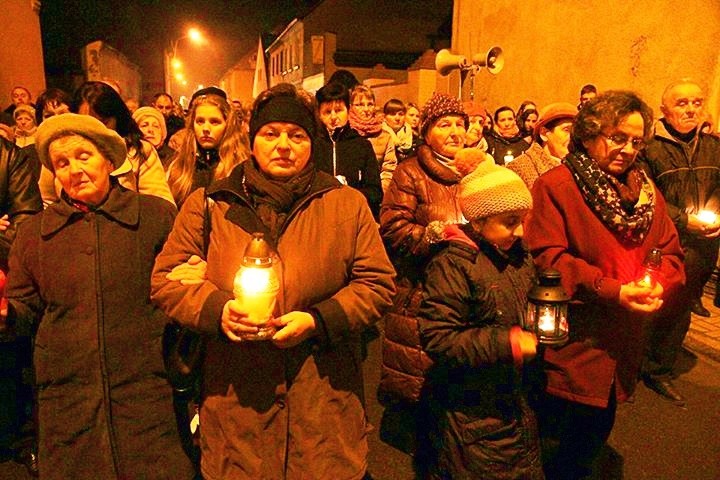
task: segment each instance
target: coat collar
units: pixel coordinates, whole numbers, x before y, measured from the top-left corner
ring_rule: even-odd
[[[443,183],[450,184],[456,184],[461,180],[461,176],[446,166],[436,159],[432,149],[426,145],[419,145],[417,153],[418,163],[432,178]]]
[[[116,222],[131,227],[138,225],[140,209],[139,204],[139,195],[118,185],[113,185],[106,201],[91,212],[103,215]],[[52,235],[86,214],[73,205],[63,191],[60,201],[47,208],[41,219],[41,236]]]
[[[211,184],[206,190],[206,195],[216,200],[222,198],[229,202],[229,206],[225,218],[248,232],[262,232],[266,234],[266,239],[271,238],[268,229],[259,218],[245,189],[245,177],[244,168],[246,161],[234,168],[229,176]],[[324,172],[318,171],[307,195],[298,201],[289,213],[284,225],[288,225],[289,221],[302,206],[311,199],[327,191],[342,187],[335,178]],[[246,162],[255,160],[250,159]]]

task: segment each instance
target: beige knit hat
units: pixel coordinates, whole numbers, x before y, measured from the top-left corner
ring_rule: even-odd
[[[532,208],[532,197],[527,187],[521,178],[514,172],[488,159],[479,164],[475,169],[461,180],[460,185],[459,201],[463,214],[468,221],[514,211]]]
[[[42,165],[50,170],[54,171],[49,155],[50,144],[55,140],[62,137],[73,135],[79,135],[91,141],[105,157],[117,169],[125,162],[127,155],[126,141],[113,130],[109,129],[101,122],[92,116],[69,113],[50,117],[41,123],[37,130],[35,146]]]
[[[139,126],[143,118],[149,116],[155,119],[159,123],[161,131],[161,142],[164,142],[167,136],[167,129],[164,117],[160,111],[153,107],[146,106],[136,109],[132,116],[133,119]]]

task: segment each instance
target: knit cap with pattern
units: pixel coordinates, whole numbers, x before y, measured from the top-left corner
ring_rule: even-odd
[[[464,119],[466,129],[468,125],[468,116],[464,111],[462,103],[456,98],[446,94],[435,92],[431,98],[426,103],[423,107],[420,118],[420,133],[423,138],[432,123],[441,117],[448,115],[457,115]]]
[[[459,198],[461,209],[466,219],[471,220],[479,219],[514,211],[532,208],[532,196],[522,179],[514,172],[489,160],[485,160],[481,163],[470,173],[461,180]]]

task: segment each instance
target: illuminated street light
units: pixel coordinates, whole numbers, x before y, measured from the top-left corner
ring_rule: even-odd
[[[197,28],[193,27],[194,28],[189,28],[185,34],[171,42],[171,47],[169,51],[165,51],[165,89],[167,93],[172,95],[171,91],[171,87],[173,75],[173,70],[177,70],[182,67],[182,63],[177,57],[177,52],[178,46],[181,40],[188,39],[193,43],[197,45],[202,45],[207,41],[201,31]],[[184,75],[181,79],[175,76],[178,82],[182,82],[184,79]]]
[[[178,82],[182,82],[185,78],[184,79],[184,74],[181,72],[176,72],[175,74],[175,78]]]

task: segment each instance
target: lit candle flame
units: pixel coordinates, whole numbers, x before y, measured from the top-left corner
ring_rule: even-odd
[[[709,225],[715,223],[717,219],[717,214],[714,212],[707,210],[701,210],[697,215],[697,217],[700,221]]]
[[[540,331],[548,333],[553,333],[555,330],[555,317],[553,313],[548,309],[544,309],[542,314],[539,318],[538,323],[538,327]]]

